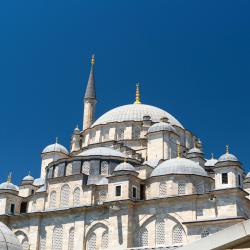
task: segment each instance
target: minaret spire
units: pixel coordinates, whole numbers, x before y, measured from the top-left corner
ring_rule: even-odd
[[[95,81],[94,77],[94,73],[95,57],[96,56],[92,55],[91,62],[91,68],[88,81],[87,86],[85,93],[84,100],[84,110],[83,125],[83,129],[85,129],[89,128],[93,124],[95,111],[96,99]]]
[[[139,83],[137,83],[136,86],[136,99],[134,103],[135,104],[141,104],[140,98],[140,94]]]

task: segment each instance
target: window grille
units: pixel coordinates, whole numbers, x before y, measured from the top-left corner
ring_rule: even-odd
[[[107,230],[102,234],[101,245],[101,249],[108,249],[108,240],[109,242],[108,235],[108,231]]]
[[[196,189],[197,194],[203,194],[204,192],[204,183],[202,182],[198,183],[197,182]]]
[[[83,164],[82,168],[82,172],[86,175],[89,175],[90,167],[90,163],[87,161],[86,160]]]
[[[80,173],[81,165],[81,161],[74,161],[72,164],[72,174],[79,174]]]
[[[204,230],[201,234],[201,238],[205,238],[205,237],[209,236],[209,234],[208,230]]]
[[[119,128],[117,134],[117,139],[119,140],[123,140],[124,138],[124,133],[125,129],[123,128]]]
[[[197,208],[197,213],[196,211],[197,215],[198,216],[203,216],[203,208]]]
[[[58,176],[56,177],[60,177],[64,176],[65,168],[65,163],[62,163],[58,165]]]
[[[40,237],[40,243],[39,250],[46,250],[46,232],[44,227],[41,228]]]
[[[135,187],[132,187],[132,198],[136,199],[137,197],[137,187],[133,186]]]
[[[181,226],[177,225],[173,228],[173,234],[172,238],[173,244],[182,244],[183,242],[183,230]]]
[[[101,203],[105,202],[107,193],[106,192],[105,190],[101,190],[99,193],[99,199],[100,203]]]
[[[74,206],[80,206],[80,194],[81,192],[79,187],[78,187],[76,188],[75,189],[73,195],[73,202]]]
[[[144,247],[148,246],[148,230],[144,227],[142,228],[141,229],[139,234],[141,235],[139,236],[140,242],[140,247]]]
[[[87,243],[87,250],[96,250],[96,234],[95,233],[91,233],[91,235],[90,235],[88,240]]]
[[[156,231],[155,229],[156,235],[156,245],[164,245],[165,243],[165,222],[163,218],[161,219],[157,219],[156,222]]]
[[[61,195],[60,206],[63,207],[68,207],[69,205],[69,200],[70,188],[68,184],[64,184],[61,189]]]
[[[74,250],[74,236],[75,232],[74,228],[71,228],[69,232],[68,248],[68,250]]]
[[[56,177],[58,177],[59,167],[57,166],[55,166],[54,171],[54,177],[53,175],[54,179]]]
[[[49,207],[53,209],[57,208],[56,207],[56,191],[52,191],[50,195],[50,203]]]
[[[109,130],[108,129],[104,129],[103,132],[103,141],[107,141],[109,138]]]
[[[167,192],[167,186],[165,182],[161,182],[159,185],[159,196],[162,197],[166,196]]]
[[[101,172],[100,170],[101,174],[102,175],[108,175],[108,162],[107,161],[103,161],[101,164]]]
[[[140,136],[141,130],[139,126],[137,126],[133,128],[133,139],[138,140],[136,139],[140,139]]]
[[[178,195],[184,195],[186,193],[186,189],[185,184],[184,182],[179,182],[178,185]]]
[[[63,234],[63,230],[62,226],[56,226],[54,229],[52,237],[52,249],[55,250],[62,250],[62,246]]]

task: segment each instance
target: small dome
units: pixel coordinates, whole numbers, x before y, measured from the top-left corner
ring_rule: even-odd
[[[163,162],[154,169],[151,175],[151,177],[164,175],[173,174],[181,174],[194,175],[207,176],[207,174],[205,170],[199,165],[199,163],[189,160],[185,158],[175,158],[173,159],[167,160]]]
[[[0,190],[9,190],[18,191],[18,187],[12,183],[10,182],[5,182],[1,184],[0,185]]]
[[[33,178],[30,174],[26,176],[25,176],[22,181],[32,181],[33,183],[34,179],[34,176]]]
[[[164,131],[175,132],[176,134],[176,130],[171,124],[164,122],[158,122],[160,123],[156,123],[153,125],[148,129],[148,133],[158,132],[160,131]]]
[[[206,167],[214,167],[215,165],[218,161],[217,159],[212,158],[208,160],[207,160],[205,164]]]
[[[42,152],[42,154],[55,152],[59,152],[67,155],[69,154],[68,150],[62,145],[56,142],[55,144],[52,144],[46,147]]]
[[[191,149],[188,151],[188,154],[195,154],[193,153],[203,154],[202,150],[199,148],[195,147]]]
[[[220,162],[227,161],[238,161],[237,157],[232,154],[228,153],[226,153],[221,156],[220,157],[218,161]]]
[[[250,172],[248,172],[245,178],[250,178]]]
[[[180,122],[167,112],[159,108],[150,105],[140,104],[130,104],[128,105],[124,105],[113,109],[107,112],[97,119],[92,126],[93,127],[97,125],[107,124],[110,123],[114,122],[135,121],[143,121],[143,117],[147,116],[151,116],[150,117],[153,122],[160,122],[161,117],[166,117],[169,119],[170,123],[179,127],[183,128],[182,124]]]
[[[34,180],[33,185],[37,186],[41,186],[45,184],[45,180],[42,178],[38,178]]]
[[[119,164],[115,167],[114,172],[121,171],[131,171],[136,172],[136,169],[130,164],[126,162],[124,162]]]
[[[17,250],[21,250],[23,249],[18,239],[14,233],[4,224],[1,221],[0,223],[0,242],[1,250],[11,250],[9,249]]]
[[[112,156],[124,158],[126,157],[125,154],[122,153],[118,151],[108,147],[98,147],[96,148],[89,149],[85,151],[84,151],[77,155],[78,156]]]

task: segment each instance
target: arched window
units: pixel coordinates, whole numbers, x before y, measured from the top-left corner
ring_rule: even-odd
[[[117,135],[117,140],[123,140],[124,138],[124,133],[125,129],[123,128],[118,128]]]
[[[209,236],[209,231],[207,230],[203,230],[201,234],[201,238],[205,238],[205,237]]]
[[[108,175],[108,162],[106,161],[102,161],[101,164],[101,172],[100,170],[101,175]]]
[[[68,184],[64,184],[61,189],[60,205],[62,207],[68,207],[69,205],[69,200],[70,188]]]
[[[68,246],[68,250],[74,250],[74,236],[75,232],[74,228],[71,228],[69,232]]]
[[[40,233],[40,241],[39,250],[46,250],[46,232],[44,227],[42,227]]]
[[[181,226],[180,225],[176,225],[175,227],[174,225],[172,238],[173,244],[182,244],[183,242],[183,230]]]
[[[62,246],[63,234],[63,230],[62,226],[56,226],[53,231],[52,240],[52,249],[55,250],[62,250]]]
[[[26,239],[25,238],[22,242],[22,246],[23,250],[29,250],[30,249],[28,240]]]
[[[166,182],[161,182],[159,185],[159,196],[162,197],[166,196],[167,194],[167,187]]]
[[[139,235],[140,248],[141,247],[147,247],[148,245],[148,230],[144,227],[142,228],[141,229]]]
[[[165,223],[164,218],[158,218],[156,221],[155,227],[157,228],[155,230],[156,234],[155,238],[156,245],[164,245],[165,243]]]
[[[50,195],[50,202],[49,207],[53,209],[57,208],[56,207],[56,191],[52,191]]]
[[[109,238],[108,235],[108,230],[107,230],[103,232],[101,240],[101,249],[108,249]]]
[[[196,184],[196,190],[197,194],[203,194],[204,192],[204,183],[202,182],[200,182]]]
[[[89,175],[90,167],[90,163],[87,161],[86,160],[83,164],[82,169],[82,173],[86,174],[84,175]]]
[[[76,208],[76,206],[80,206],[80,194],[81,192],[79,187],[75,188],[73,195],[73,204]]]
[[[96,234],[92,232],[89,237],[87,241],[87,250],[96,250]]]
[[[181,181],[178,183],[178,195],[184,195],[186,192],[186,187],[185,182]]]

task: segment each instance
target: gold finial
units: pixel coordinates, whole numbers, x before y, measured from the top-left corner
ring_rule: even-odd
[[[12,183],[12,173],[10,172],[8,176],[7,181],[8,183]]]
[[[181,157],[181,146],[179,143],[177,146],[177,158],[180,159]]]
[[[139,83],[137,83],[136,86],[136,99],[134,103],[137,104],[141,104],[140,98],[140,94]]]
[[[226,145],[226,153],[228,156],[229,152],[229,145]]]
[[[94,65],[95,63],[95,55],[93,53],[91,60],[91,64]]]

